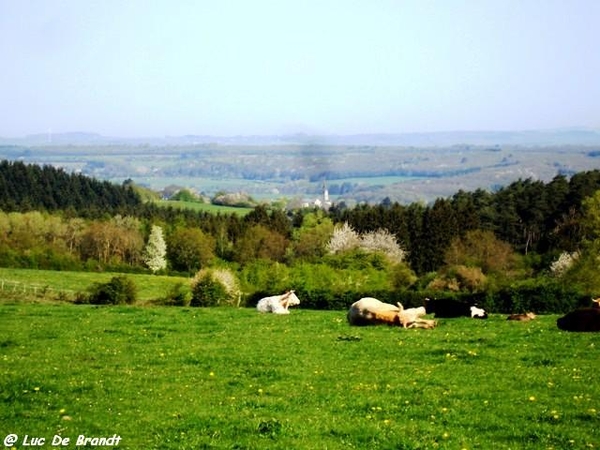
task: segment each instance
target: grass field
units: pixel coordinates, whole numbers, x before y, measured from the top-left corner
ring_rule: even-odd
[[[160,200],[155,203],[161,206],[163,206],[184,209],[190,209],[196,211],[201,211],[213,213],[228,214],[235,214],[243,216],[254,210],[254,208],[244,207],[238,207],[215,205],[207,203],[166,200]]]
[[[16,433],[15,448],[24,448],[23,436],[45,438],[47,448],[54,436],[72,439],[66,448],[74,448],[79,435],[94,438],[120,436],[119,449],[588,449],[600,447],[600,384],[598,380],[600,335],[567,333],[555,328],[556,316],[544,316],[530,323],[507,322],[503,316],[493,316],[488,320],[444,319],[435,330],[404,330],[390,327],[352,328],[347,325],[344,312],[295,310],[288,316],[261,315],[252,309],[152,307],[99,307],[54,303],[30,303],[4,298],[0,303],[0,438]]]
[[[41,297],[56,297],[60,296],[72,300],[77,293],[85,292],[95,283],[107,283],[112,277],[123,275],[119,273],[101,272],[81,272],[21,269],[0,268],[0,295],[15,297],[22,293],[24,297],[30,298]],[[165,297],[171,288],[178,283],[189,283],[190,279],[185,277],[163,276],[144,274],[124,274],[136,284],[137,296],[139,304],[145,304]]]

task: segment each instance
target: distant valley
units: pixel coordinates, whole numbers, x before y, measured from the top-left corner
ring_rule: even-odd
[[[386,199],[403,203],[418,201],[429,202],[439,197],[448,197],[460,190],[470,191],[481,189],[492,191],[519,179],[529,178],[548,181],[558,174],[570,175],[577,172],[600,168],[600,132],[592,130],[560,130],[554,131],[511,132],[431,133],[388,135],[322,136],[295,135],[283,136],[241,136],[235,137],[189,136],[143,139],[128,139],[104,137],[93,133],[41,134],[18,139],[0,139],[0,159],[19,160],[27,163],[46,164],[117,183],[129,179],[158,191],[172,185],[192,189],[210,196],[218,192],[244,192],[258,199],[274,200],[283,198],[300,203],[319,198],[325,185],[333,201],[351,205],[359,202],[378,203]]]

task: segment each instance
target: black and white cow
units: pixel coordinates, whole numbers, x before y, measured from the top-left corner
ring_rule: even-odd
[[[586,332],[596,332],[600,331],[600,308],[592,307],[590,308],[583,308],[572,311],[557,320],[557,324],[558,328],[565,331]]]
[[[446,318],[467,317],[483,319],[487,319],[488,315],[482,308],[452,299],[439,299],[433,300],[429,299],[425,299],[425,306],[427,314],[435,314],[435,318]]]

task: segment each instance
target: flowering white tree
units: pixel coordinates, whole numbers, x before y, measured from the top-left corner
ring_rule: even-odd
[[[341,226],[336,226],[334,229],[333,234],[327,245],[327,251],[332,254],[350,250],[357,248],[360,243],[360,238],[357,232],[346,222]]]
[[[557,277],[561,276],[571,268],[574,263],[579,257],[579,252],[570,253],[566,252],[563,252],[556,261],[553,262],[550,266],[550,270],[553,275]]]
[[[378,252],[386,255],[393,262],[401,262],[406,258],[406,253],[399,245],[394,235],[385,229],[380,229],[359,235],[347,222],[342,225],[334,228],[333,234],[327,245],[327,249],[330,254],[333,254],[355,249],[360,249],[366,252]]]
[[[380,252],[386,255],[391,261],[398,262],[402,262],[406,256],[406,252],[400,247],[394,235],[385,229],[380,229],[362,235],[360,241],[360,248],[368,252]]]
[[[163,235],[163,229],[159,226],[153,225],[151,231],[147,244],[145,248],[143,258],[144,262],[152,271],[154,273],[162,269],[166,268],[167,264],[166,256],[167,248]]]

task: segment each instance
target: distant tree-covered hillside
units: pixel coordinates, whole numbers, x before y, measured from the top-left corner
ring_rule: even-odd
[[[128,185],[119,186],[106,181],[101,181],[78,174],[70,174],[61,169],[49,166],[27,165],[21,162],[1,161],[0,166],[0,209],[7,211],[17,211],[22,212],[36,210],[52,211],[61,210],[70,210],[82,216],[89,217],[108,214],[120,214],[129,213],[142,203],[138,194]]]

